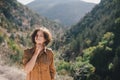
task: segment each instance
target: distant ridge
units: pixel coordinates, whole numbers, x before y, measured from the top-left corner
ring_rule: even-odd
[[[35,11],[44,16],[50,19],[63,24],[66,25],[72,25],[78,22],[84,15],[90,11],[91,11],[91,10],[95,5],[96,4],[84,2],[79,0],[36,0],[26,5],[28,6]]]

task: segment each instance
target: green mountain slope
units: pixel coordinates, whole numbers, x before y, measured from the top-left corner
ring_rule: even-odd
[[[72,71],[70,67],[70,70],[72,75],[74,76],[75,80],[115,80],[119,80],[120,78],[119,76],[120,72],[120,60],[120,51],[120,27],[120,1],[118,0],[101,0],[101,3],[99,4],[89,13],[81,20],[68,31],[66,33],[62,38],[63,42],[61,45],[62,46],[61,50],[63,50],[62,54],[61,56],[67,61],[73,61],[74,63],[69,65],[74,65]],[[94,67],[95,69],[96,70],[90,71],[93,69],[92,66]],[[77,73],[73,74],[74,70]],[[79,57],[80,55],[80,59]],[[77,61],[76,59],[77,57]],[[91,66],[89,65],[93,65]],[[87,75],[89,76],[86,76]]]
[[[96,45],[101,39],[104,33],[108,32],[112,32],[116,31],[115,29],[119,28],[116,25],[118,24],[115,22],[119,21],[119,4],[115,3],[115,1],[114,0],[108,1],[106,0],[105,2],[104,0],[98,5],[89,13],[81,20],[80,21],[80,22],[73,26],[72,27],[71,29],[66,32],[64,37],[62,38],[66,41],[64,41],[65,44],[69,44],[69,45],[75,41],[80,44],[76,44],[78,45],[78,49],[74,49],[71,51],[77,51],[79,54],[78,50],[79,52],[80,50],[86,48],[90,46]],[[72,44],[71,46],[73,46]],[[87,43],[88,42],[90,43]]]

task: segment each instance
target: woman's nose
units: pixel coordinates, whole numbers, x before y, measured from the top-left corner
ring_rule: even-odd
[[[39,39],[42,37],[38,36],[38,40]]]

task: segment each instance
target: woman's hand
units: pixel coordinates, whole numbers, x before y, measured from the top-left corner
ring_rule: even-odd
[[[39,55],[39,54],[42,50],[43,48],[41,44],[36,44],[35,47],[36,45],[35,49],[35,53],[33,54]]]

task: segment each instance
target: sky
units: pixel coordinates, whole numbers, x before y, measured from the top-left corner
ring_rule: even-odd
[[[16,0],[18,1],[23,4],[24,4],[24,5],[29,3],[35,0]],[[81,0],[87,2],[94,3],[98,4],[100,1],[101,0]]]
[[[98,4],[100,1],[101,0],[81,0],[87,2],[94,3]]]
[[[16,0],[19,2],[25,5],[26,4],[30,3],[31,2],[35,0]]]

